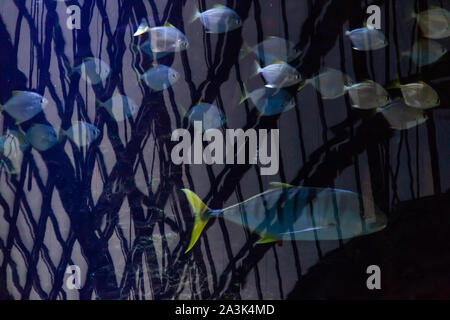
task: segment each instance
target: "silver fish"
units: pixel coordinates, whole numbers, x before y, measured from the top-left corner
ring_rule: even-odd
[[[438,95],[436,91],[432,87],[427,84],[423,82],[419,82],[415,83],[400,85],[400,87],[404,101],[408,106],[421,109],[427,109],[435,107],[440,104],[440,100]]]
[[[369,80],[369,81],[358,83],[345,88],[347,92],[348,92],[353,103],[353,107],[366,110],[373,109],[384,106],[390,101],[388,92],[380,85],[373,81]]]
[[[214,210],[207,207],[195,193],[187,189],[182,189],[190,203],[195,219],[190,242],[186,252],[192,249],[210,218],[215,217],[222,217],[227,220],[244,226],[261,237],[260,244],[283,240],[302,240],[307,241],[348,239],[377,232],[385,228],[387,221],[386,216],[372,202],[370,207],[375,208],[369,212],[365,212],[361,205],[362,197],[355,193],[349,191],[336,189],[324,189],[308,187],[297,187],[279,183],[275,183],[273,188],[227,208]]]
[[[44,97],[36,92],[26,91],[13,91],[12,96],[4,105],[0,105],[0,109],[8,113],[11,117],[15,119],[17,124],[19,124],[28,121],[42,111],[44,107],[48,104],[48,100]]]
[[[11,174],[19,174],[21,170],[21,165],[23,157],[23,152],[24,148],[23,137],[16,131],[11,130],[4,135],[0,137],[0,167],[4,167]]]
[[[150,28],[144,20],[139,27],[134,36],[140,35],[148,31],[149,37],[149,49],[154,53],[173,52],[177,52],[189,49],[189,42],[185,35],[178,29],[169,23],[167,21],[164,26],[152,27]]]
[[[363,27],[365,28],[360,28],[350,31],[346,31],[345,35],[349,37],[353,44],[353,49],[361,51],[368,51],[380,49],[386,47],[388,43],[384,34],[384,33],[379,30],[369,27]]]
[[[83,79],[84,79],[89,83],[91,83],[95,85],[101,83],[107,79],[111,73],[111,69],[109,65],[105,62],[97,58],[91,57],[87,57],[89,58],[84,59],[82,63],[78,66],[74,68],[74,72],[80,73]]]
[[[120,94],[114,94],[110,99],[105,102],[98,101],[99,105],[105,108],[108,112],[117,122],[121,122],[137,113],[139,107],[133,99],[124,95]]]
[[[288,40],[276,36],[272,36],[253,47],[250,47],[244,43],[244,47],[241,51],[240,58],[244,58],[247,54],[251,53],[255,53],[262,62],[267,65],[275,62],[276,61],[281,61],[290,62],[295,59],[301,54],[301,50],[298,49],[294,43]]]
[[[277,61],[276,63],[270,64],[262,68],[256,61],[255,64],[255,73],[257,74],[261,73],[264,78],[267,82],[266,87],[271,88],[279,88],[288,87],[297,84],[301,81],[301,76],[296,69],[285,62],[281,61]]]
[[[399,130],[406,130],[414,127],[426,122],[428,118],[424,112],[417,108],[410,107],[406,105],[401,101],[396,101],[386,107],[381,109],[381,112],[384,117],[389,123],[392,129]]]
[[[418,14],[414,15],[417,20],[423,36],[427,38],[436,39],[441,39],[446,38],[450,36],[450,12],[442,8],[432,8],[428,10],[423,11]]]
[[[249,93],[248,93],[246,88],[244,85],[244,92],[243,96],[240,101],[242,104],[245,100],[250,99],[258,110],[263,116],[271,116],[276,115],[289,110],[295,107],[296,103],[295,98],[287,90],[283,89],[268,88],[268,87],[259,88]]]
[[[242,26],[242,21],[239,15],[233,10],[225,6],[221,5],[215,5],[213,8],[200,13],[198,10],[196,10],[194,16],[191,20],[192,21],[199,19],[203,25],[209,33],[223,33],[234,30]]]
[[[79,147],[83,147],[89,145],[98,138],[100,134],[100,130],[95,126],[86,122],[82,121],[74,121],[71,127],[67,130],[62,130],[62,133],[66,136]]]
[[[195,121],[202,121],[203,127],[203,131],[210,129],[215,129],[221,127],[226,121],[226,117],[224,113],[216,106],[212,104],[205,103],[201,103],[190,108],[186,115],[186,116],[192,124]]]
[[[138,79],[143,81],[151,88],[155,91],[159,91],[164,90],[170,87],[178,81],[181,75],[175,70],[170,67],[160,64],[153,67],[147,71],[142,75],[138,73]]]
[[[26,134],[27,141],[36,149],[39,151],[45,151],[50,149],[58,143],[58,139],[56,131],[54,130],[52,126],[41,124],[35,124],[29,128]]]
[[[413,62],[418,66],[423,66],[431,64],[437,61],[449,51],[445,48],[438,42],[431,40],[420,39],[415,42],[412,48],[411,52],[404,52],[403,55],[410,56]]]
[[[312,78],[307,80],[305,84],[311,84],[316,90],[320,92],[322,99],[334,99],[344,95],[346,92],[346,87],[351,85],[354,83],[350,77],[338,70],[330,68],[326,68],[323,72]]]

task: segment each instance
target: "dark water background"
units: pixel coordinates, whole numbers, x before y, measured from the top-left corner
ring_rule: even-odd
[[[415,20],[407,18],[411,10],[421,11],[433,5],[450,8],[448,1],[262,0],[220,1],[238,12],[244,22],[243,28],[221,35],[205,33],[200,22],[188,23],[196,4],[203,12],[218,1],[138,1],[102,1],[2,0],[0,4],[0,103],[5,103],[13,90],[31,90],[43,94],[50,102],[44,111],[20,127],[25,130],[33,123],[50,124],[56,128],[68,128],[73,119],[94,123],[102,132],[101,137],[87,148],[80,149],[67,141],[45,152],[29,149],[24,154],[20,174],[11,176],[3,169],[0,175],[0,299],[193,299],[224,298],[234,299],[367,298],[450,298],[450,110],[450,67],[448,54],[436,63],[419,69],[402,55],[420,35]],[[270,181],[284,181],[297,185],[339,188],[354,191],[371,199],[388,215],[389,225],[384,231],[349,241],[286,242],[282,245],[255,245],[258,238],[243,228],[218,219],[210,221],[194,250],[185,255],[193,222],[189,205],[180,189],[186,187],[195,191],[211,208],[220,208],[241,201],[267,189]],[[392,131],[382,117],[351,108],[348,96],[324,101],[310,85],[298,94],[296,108],[273,117],[260,117],[251,102],[239,105],[244,81],[250,91],[264,85],[260,77],[250,77],[254,56],[238,59],[243,41],[253,46],[269,36],[280,36],[293,41],[304,52],[292,63],[306,79],[326,66],[341,70],[357,81],[369,78],[385,86],[399,75],[403,82],[421,79],[432,85],[440,95],[441,106],[427,112],[429,121],[408,131]],[[275,176],[261,176],[256,165],[175,166],[170,159],[172,130],[189,125],[180,116],[179,107],[188,108],[200,101],[214,103],[227,114],[226,128],[280,128],[280,173]],[[164,57],[158,61],[179,71],[182,78],[171,88],[162,92],[153,92],[137,82],[133,67],[143,71],[151,67],[152,60],[134,47],[141,39],[131,36],[144,16],[158,25],[168,21],[185,33],[190,42],[189,50]],[[381,6],[382,28],[390,42],[387,48],[367,53],[354,51],[343,32],[362,26],[367,18],[366,9],[371,3]],[[136,117],[118,124],[103,110],[95,108],[95,99],[106,100],[117,90],[133,98],[141,106]],[[111,66],[113,72],[104,85],[92,86],[67,70],[65,60],[73,66],[92,56],[100,58]],[[73,264],[81,266],[83,287],[78,291],[65,288],[66,267]],[[366,267],[373,264],[379,265],[382,272],[382,290],[370,291],[366,288]],[[66,28],[66,7],[73,4],[81,6],[81,29],[72,32]],[[2,132],[17,127],[10,117],[0,116]],[[438,41],[450,49],[449,38]]]

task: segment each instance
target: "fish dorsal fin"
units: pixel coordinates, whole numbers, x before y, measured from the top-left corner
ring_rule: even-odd
[[[222,4],[217,4],[213,5],[213,8],[221,8],[226,7]]]
[[[275,242],[279,241],[279,239],[276,239],[276,238],[266,234],[265,235],[261,235],[261,238],[258,242],[257,240],[257,244],[263,244]]]
[[[15,96],[23,92],[20,90],[13,90],[12,92],[12,96]]]
[[[168,21],[167,20],[164,24],[165,27],[171,27],[176,28]]]
[[[287,183],[279,182],[269,182],[270,186],[277,188],[291,188],[296,186]]]
[[[277,59],[275,60],[274,61],[273,59],[272,64],[276,64],[285,63],[285,61]]]

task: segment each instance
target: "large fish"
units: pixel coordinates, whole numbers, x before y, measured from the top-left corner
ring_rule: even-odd
[[[355,193],[348,191],[336,189],[326,189],[306,187],[298,187],[280,183],[271,183],[274,187],[245,201],[223,209],[214,210],[207,207],[195,193],[187,189],[182,189],[190,203],[195,219],[190,241],[187,252],[192,249],[210,218],[216,216],[244,226],[251,231],[260,235],[261,239],[258,243],[267,243],[282,240],[304,240],[308,241],[321,240],[333,240],[346,239],[369,234],[382,230],[387,225],[387,218],[374,204]]]
[[[4,105],[0,105],[0,110],[7,113],[16,120],[16,124],[20,124],[29,120],[41,112],[48,102],[46,98],[39,94],[35,92],[29,91],[21,91],[17,90],[12,92],[12,96]]]
[[[207,30],[208,33],[223,33],[234,30],[242,26],[242,21],[240,17],[234,10],[227,7],[223,5],[217,4],[211,9],[207,10],[203,12],[196,10],[194,16],[191,20],[192,22],[199,19],[203,25]]]
[[[134,36],[138,36],[148,31],[149,38],[145,45],[145,49],[147,54],[151,55],[150,53],[154,54],[157,53],[180,52],[179,51],[187,50],[189,46],[189,42],[183,32],[182,32],[167,21],[164,26],[152,27],[150,28],[144,18],[138,28],[138,29],[134,34]]]

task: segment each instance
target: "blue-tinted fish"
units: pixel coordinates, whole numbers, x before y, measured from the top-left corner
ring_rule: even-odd
[[[283,89],[263,87],[264,88],[259,88],[249,93],[248,93],[244,85],[244,94],[239,103],[243,103],[245,100],[250,99],[261,114],[265,116],[270,116],[282,113],[291,109],[295,107],[296,103],[295,98],[287,90]]]
[[[54,146],[58,143],[58,139],[56,131],[54,130],[52,126],[41,124],[33,124],[28,130],[26,134],[26,139],[33,147],[39,151],[46,151]]]
[[[275,61],[277,62],[268,65],[262,68],[256,61],[255,64],[255,74],[261,74],[267,83],[265,87],[272,88],[279,88],[288,87],[297,84],[302,80],[301,76],[298,71],[287,63],[283,61]]]
[[[154,66],[143,74],[139,74],[137,71],[138,79],[143,80],[147,85],[155,91],[159,91],[164,90],[170,87],[178,81],[180,77],[180,75],[177,71],[172,68],[161,64]]]
[[[351,86],[353,83],[352,79],[347,75],[338,70],[330,68],[325,68],[323,72],[312,78],[306,80],[305,84],[311,84],[316,90],[320,92],[322,99],[334,99],[344,95],[346,92],[346,87]],[[298,89],[300,90],[305,86],[303,86]]]
[[[386,47],[388,43],[385,36],[383,32],[372,27],[363,27],[365,28],[360,28],[350,31],[346,31],[345,35],[349,37],[353,44],[353,49],[361,51],[368,51],[380,49]]]
[[[374,208],[370,215],[361,208],[362,197],[355,193],[348,191],[336,189],[325,189],[306,187],[298,187],[282,184],[273,184],[275,187],[252,197],[245,201],[231,206],[227,208],[214,210],[207,207],[195,193],[187,189],[182,189],[190,203],[195,219],[190,242],[186,252],[190,251],[200,236],[202,231],[211,217],[220,217],[243,226],[256,233],[261,237],[260,243],[265,243],[282,240],[304,240],[308,241],[321,240],[332,240],[347,239],[373,233],[381,230],[387,225],[387,217],[366,198],[364,203],[370,203],[369,208]]]
[[[109,99],[105,102],[98,101],[99,106],[104,107],[113,118],[118,122],[124,121],[126,119],[133,116],[138,111],[139,107],[133,99],[124,95],[119,94],[115,94]]]
[[[100,134],[100,130],[95,126],[89,123],[82,121],[76,121],[72,123],[72,126],[67,130],[63,130],[60,132],[66,136],[79,147],[88,146],[98,138]]]
[[[72,72],[76,72],[81,74],[82,78],[86,80],[86,81],[95,85],[101,83],[107,79],[111,73],[111,69],[109,65],[105,62],[97,58],[91,57],[87,57],[89,58],[84,59],[82,63],[74,68],[73,68]]]
[[[446,38],[450,36],[450,12],[447,10],[439,7],[435,7],[428,10],[413,15],[417,20],[423,36],[427,38],[436,39],[441,39]]]
[[[0,167],[5,168],[11,174],[18,174],[20,173],[22,158],[23,160],[23,151],[26,147],[24,142],[24,138],[19,132],[11,130],[4,135],[0,137]]]
[[[234,30],[242,26],[242,21],[239,15],[233,10],[225,6],[221,5],[215,5],[213,8],[200,13],[197,9],[191,21],[200,20],[203,25],[209,33],[223,33]]]
[[[147,41],[145,46],[148,46],[146,53],[150,55],[150,51],[152,54],[156,53],[160,53],[177,52],[189,49],[189,42],[185,35],[178,29],[169,23],[168,22],[163,26],[153,27],[149,27],[145,19],[144,18],[138,29],[135,33],[134,36],[140,35],[146,32],[149,34],[149,38]]]
[[[375,109],[384,106],[390,102],[389,94],[382,86],[371,80],[363,82],[354,84],[346,87],[346,91],[348,92],[353,103],[352,106],[356,108],[366,110],[371,109]]]
[[[240,58],[244,58],[247,54],[251,53],[255,53],[262,62],[267,65],[273,63],[277,61],[281,61],[290,62],[295,59],[301,54],[301,50],[298,49],[294,43],[288,40],[276,36],[272,36],[253,47],[250,47],[244,43],[244,47],[241,51]]]
[[[48,102],[48,100],[41,95],[35,92],[27,91],[13,91],[12,96],[4,105],[0,105],[0,109],[8,113],[11,117],[15,119],[17,124],[19,124],[29,120],[41,112]]]
[[[411,60],[418,66],[423,66],[431,64],[437,61],[449,51],[439,43],[433,40],[420,39],[415,42],[412,48],[411,52],[404,52],[403,55],[410,56]]]
[[[202,121],[203,126],[203,130],[214,129],[221,127],[226,121],[226,117],[224,113],[216,106],[212,104],[204,103],[199,104],[194,106],[189,109],[185,116],[186,116],[192,124],[195,121]]]

